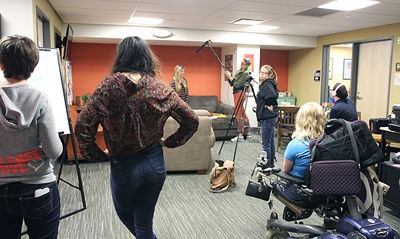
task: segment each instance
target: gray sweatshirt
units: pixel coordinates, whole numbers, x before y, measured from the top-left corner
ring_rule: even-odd
[[[49,102],[47,95],[41,91],[28,84],[17,84],[19,85],[5,86],[0,87],[0,185],[15,182],[20,182],[28,184],[39,184],[52,182],[56,179],[53,170],[51,159],[55,159],[59,157],[62,152],[62,145],[56,129],[53,111]]]

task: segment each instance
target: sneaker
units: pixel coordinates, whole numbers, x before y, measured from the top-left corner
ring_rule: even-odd
[[[244,141],[244,137],[242,136],[243,137],[239,136],[237,136],[231,139],[232,142],[236,142],[238,140],[240,142]]]
[[[251,133],[247,133],[246,137],[249,138],[253,137],[252,136]]]

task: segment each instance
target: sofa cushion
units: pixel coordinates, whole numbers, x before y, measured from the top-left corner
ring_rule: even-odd
[[[199,96],[189,95],[189,98],[188,102],[189,106],[193,109],[204,109],[208,111],[209,112],[217,112],[217,108],[219,103],[218,97],[216,95],[206,96]]]

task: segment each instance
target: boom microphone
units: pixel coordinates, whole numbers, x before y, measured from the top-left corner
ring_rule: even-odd
[[[210,40],[207,40],[201,47],[197,49],[195,53],[197,53],[207,44],[208,44],[209,41],[212,41]]]

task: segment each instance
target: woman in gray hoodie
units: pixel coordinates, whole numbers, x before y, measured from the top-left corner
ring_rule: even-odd
[[[53,112],[46,94],[30,85],[28,81],[39,60],[39,49],[31,39],[21,36],[6,36],[0,40],[0,68],[3,72],[4,80],[0,82],[0,230],[1,238],[20,238],[21,234],[22,222],[24,221],[27,227],[27,232],[30,238],[57,238],[60,215],[60,199],[52,164],[51,160],[59,157],[62,152],[62,144],[56,129]]]

